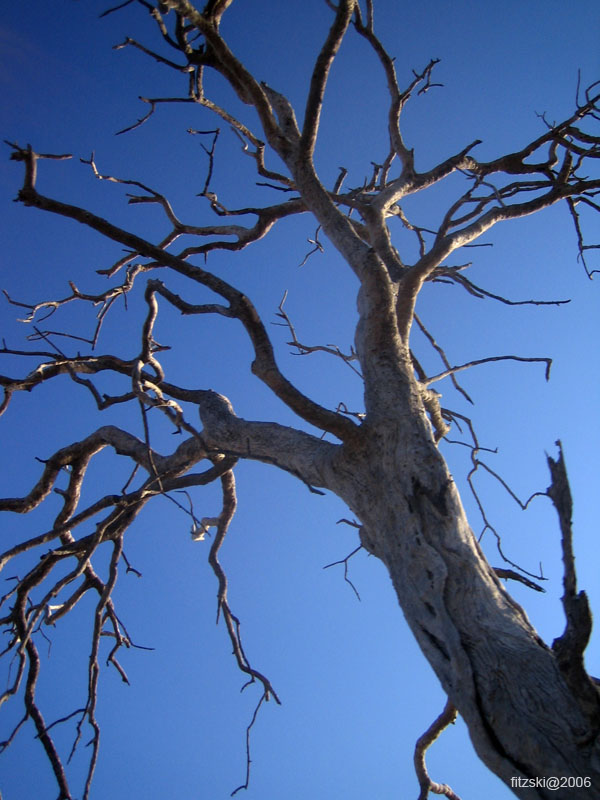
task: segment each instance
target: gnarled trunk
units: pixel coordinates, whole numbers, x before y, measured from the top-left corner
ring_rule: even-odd
[[[197,5],[192,0],[128,1],[107,10],[103,16],[135,4],[151,14],[167,56],[128,36],[117,48],[134,47],[184,78],[183,96],[142,98],[151,110],[120,134],[142,125],[160,104],[181,101],[212,112],[232,129],[256,167],[257,185],[291,194],[253,207],[228,208],[213,191],[215,148],[220,130],[188,129],[190,133],[213,136],[204,186],[198,196],[208,202],[208,225],[195,200],[180,219],[165,195],[143,182],[100,173],[92,157],[87,162],[96,178],[135,189],[128,202],[162,208],[166,227],[149,228],[149,238],[93,211],[37,192],[38,162],[69,157],[12,144],[12,159],[25,166],[19,202],[78,223],[125,249],[125,255],[99,274],[111,277],[126,267],[122,284],[79,290],[74,280],[64,299],[46,298],[34,305],[7,299],[29,310],[28,322],[77,301],[100,306],[92,340],[72,329],[35,332],[49,346],[41,351],[0,348],[4,355],[43,361],[14,378],[0,375],[4,413],[14,392],[29,391],[61,375],[89,391],[99,411],[122,403],[141,412],[144,439],[113,424],[101,426],[80,441],[66,444],[45,460],[42,476],[26,496],[0,499],[0,510],[28,514],[56,492],[64,501],[50,530],[0,553],[0,569],[21,554],[40,550],[40,558],[1,600],[16,599],[3,618],[19,671],[0,702],[23,690],[25,715],[1,750],[30,716],[55,773],[61,798],[71,798],[66,772],[35,697],[40,661],[34,638],[42,621],[51,624],[71,611],[84,595],[97,593],[86,700],[77,732],[86,719],[92,729],[91,756],[83,797],[88,798],[100,742],[96,713],[101,635],[115,637],[109,659],[125,679],[114,653],[131,643],[111,600],[121,557],[126,529],[153,497],[221,481],[222,509],[218,516],[199,519],[176,499],[174,503],[191,517],[193,538],[201,539],[211,525],[218,529],[208,557],[219,583],[218,602],[240,670],[263,687],[262,701],[277,696],[267,678],[249,664],[241,644],[238,622],[227,602],[227,580],[217,557],[235,508],[235,486],[231,472],[238,459],[255,459],[289,472],[310,487],[325,487],[344,500],[360,520],[362,545],[386,564],[408,624],[449,697],[464,719],[479,757],[521,798],[600,798],[600,696],[582,661],[592,624],[585,595],[577,592],[570,540],[570,501],[561,500],[555,477],[548,493],[559,511],[563,533],[566,633],[549,647],[538,636],[521,607],[507,593],[483,555],[469,525],[455,485],[437,445],[461,413],[442,407],[432,385],[446,377],[454,378],[460,370],[495,359],[544,362],[548,378],[550,359],[501,354],[454,366],[414,313],[419,292],[427,281],[455,284],[477,298],[492,297],[508,304],[559,304],[564,301],[514,301],[481,288],[463,275],[470,264],[451,264],[447,259],[500,222],[526,217],[565,199],[573,218],[581,262],[598,245],[584,243],[580,207],[597,213],[600,97],[598,81],[579,91],[573,113],[515,151],[486,162],[473,156],[478,138],[422,172],[400,120],[411,95],[429,91],[435,58],[402,89],[393,58],[376,33],[372,0],[327,2],[334,16],[313,65],[302,116],[285,96],[253,75],[221,34],[220,22],[234,0],[215,0]],[[206,260],[210,252],[234,253],[262,239],[278,221],[308,213],[318,227],[312,245],[321,250],[320,233],[328,239],[359,283],[355,348],[346,356],[335,346],[301,346],[281,302],[279,309],[299,354],[321,350],[358,364],[364,387],[364,407],[326,407],[290,381],[279,367],[268,327],[246,293],[224,279]],[[371,177],[353,177],[344,165],[333,184],[326,184],[314,158],[330,69],[348,32],[354,30],[380,65],[387,89],[385,125],[389,147],[370,161]],[[240,322],[252,348],[252,373],[301,423],[300,427],[238,418],[229,400],[209,388],[196,337],[171,337],[191,349],[179,357],[186,386],[169,381],[154,331],[160,301],[186,315],[211,315]],[[105,315],[120,296],[124,298],[145,280],[136,346],[126,336],[121,354],[94,351]],[[107,446],[132,463],[131,476],[86,507],[81,499],[84,476],[93,457]],[[411,215],[409,198],[448,180],[451,201],[440,217],[435,199],[431,224]],[[190,436],[164,456],[154,449],[148,410]],[[410,348],[411,329],[415,320],[444,363],[444,372],[428,374]],[[95,571],[96,551],[106,544],[113,546],[108,579]],[[219,104],[223,80],[237,96],[239,102]],[[104,394],[101,374],[108,373],[119,388]],[[53,343],[56,336],[67,336],[73,356]],[[215,101],[208,97],[210,73],[217,73]],[[198,407],[202,431],[191,422],[190,405]],[[67,489],[54,485],[64,469],[70,471]],[[426,779],[420,796],[439,791]],[[412,246],[397,233],[402,227],[414,237]],[[351,82],[352,105],[363,83]],[[165,280],[141,277],[158,269]],[[223,342],[222,358],[231,358],[230,347]],[[352,138],[342,125],[337,136]]]
[[[386,564],[407,622],[448,695],[464,719],[479,757],[520,797],[574,798],[573,783],[553,791],[522,779],[551,778],[580,778],[577,798],[598,798],[600,783],[600,754],[597,719],[584,712],[580,700],[570,691],[552,650],[540,639],[521,607],[510,597],[483,556],[467,520],[455,484],[421,417],[418,413],[373,426],[359,447],[347,446],[334,468],[332,486],[362,521],[361,537],[362,545]]]

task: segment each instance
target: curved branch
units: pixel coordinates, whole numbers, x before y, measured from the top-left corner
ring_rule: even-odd
[[[418,800],[427,800],[430,792],[436,794],[445,796],[450,800],[460,800],[460,798],[448,785],[435,782],[430,777],[426,766],[425,755],[427,750],[447,727],[455,722],[457,715],[457,711],[453,704],[448,700],[443,711],[436,719],[427,730],[417,741],[414,754],[414,764],[421,791]]]
[[[305,109],[304,121],[299,151],[300,158],[312,159],[317,137],[321,112],[325,90],[330,70],[349,25],[356,5],[356,0],[340,0],[337,9],[335,19],[331,27],[326,40],[315,62]]]

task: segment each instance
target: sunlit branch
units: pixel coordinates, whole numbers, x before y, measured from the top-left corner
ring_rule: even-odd
[[[230,83],[242,101],[251,104],[256,108],[264,131],[269,141],[276,151],[281,152],[286,151],[286,142],[275,119],[271,106],[264,91],[256,80],[233,54],[219,33],[215,21],[205,17],[202,13],[198,12],[188,0],[165,0],[165,5],[176,10],[181,17],[188,19],[191,25],[205,37],[206,43],[211,51],[210,56],[211,66],[219,70]]]
[[[391,184],[395,185],[408,183],[414,171],[414,153],[404,143],[400,129],[400,118],[402,110],[417,86],[421,85],[420,93],[426,92],[431,86],[431,73],[439,59],[432,59],[422,73],[414,73],[414,79],[405,90],[401,91],[398,82],[393,58],[389,55],[374,31],[373,22],[373,5],[369,2],[367,25],[363,23],[359,5],[356,6],[354,25],[358,33],[368,41],[378,58],[385,72],[390,98],[390,104],[388,114],[388,129],[392,149],[399,158],[403,166],[401,178]],[[382,194],[393,196],[393,192],[383,190]],[[390,197],[386,197],[385,203],[394,202]]]
[[[260,186],[267,186],[284,192],[297,191],[294,181],[289,177],[266,167],[264,160],[265,152],[265,144],[248,132],[241,126],[232,126],[232,131],[238,138],[242,144],[242,152],[255,161],[257,172],[259,176],[267,178],[271,181],[276,181],[278,185],[274,185],[262,182],[256,182]],[[250,149],[250,145],[253,145],[254,149]],[[215,113],[220,113],[215,110]]]
[[[24,498],[8,498],[0,500],[0,510],[7,510],[19,513],[27,513],[40,504],[51,491],[58,475],[63,468],[69,466],[82,459],[88,460],[105,446],[111,445],[117,453],[132,458],[149,472],[151,468],[148,459],[148,451],[146,445],[134,436],[114,426],[104,426],[81,441],[65,447],[46,460],[42,476],[30,492]],[[204,457],[196,440],[191,440],[186,446],[186,458],[196,449],[198,458]],[[152,457],[155,463],[165,464],[168,459],[153,452]]]
[[[426,766],[425,755],[427,750],[447,727],[455,722],[457,715],[457,711],[453,704],[448,700],[443,711],[436,719],[427,730],[417,741],[414,754],[414,764],[421,791],[418,800],[427,800],[430,792],[434,794],[443,795],[450,800],[460,800],[460,798],[448,785],[435,782],[430,777]]]
[[[301,157],[312,158],[316,141],[324,95],[330,69],[352,18],[354,8],[358,5],[356,0],[340,0],[338,5],[334,22],[331,27],[326,40],[315,62],[305,109],[304,120],[299,152]]]

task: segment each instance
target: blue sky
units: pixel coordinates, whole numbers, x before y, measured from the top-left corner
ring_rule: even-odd
[[[229,576],[231,608],[242,617],[244,644],[252,663],[270,677],[284,704],[264,707],[253,732],[250,800],[418,797],[411,761],[414,742],[443,707],[444,699],[434,676],[410,636],[382,565],[360,552],[351,562],[350,575],[361,596],[360,604],[338,568],[322,567],[347,555],[358,544],[353,529],[335,522],[349,513],[335,497],[315,497],[291,477],[259,464],[241,464],[238,473],[239,509],[221,556]],[[488,461],[522,498],[549,485],[544,453],[556,454],[555,439],[562,439],[574,495],[579,582],[598,609],[598,373],[598,289],[576,261],[576,239],[565,207],[494,228],[484,239],[495,247],[470,250],[473,281],[514,299],[573,299],[567,307],[509,307],[467,297],[449,286],[426,287],[418,310],[454,364],[501,353],[555,358],[551,381],[545,384],[541,365],[485,365],[465,374],[461,381],[477,403],[472,409],[441,383],[446,404],[473,417],[482,444],[500,451]],[[188,519],[159,497],[127,534],[125,551],[143,578],[122,574],[115,598],[134,641],[155,650],[126,652],[123,661],[132,685],[124,686],[115,671],[105,670],[101,680],[102,749],[92,797],[200,800],[224,798],[245,779],[245,730],[257,699],[235,667],[223,626],[215,627],[216,583],[206,561],[208,545],[190,541]],[[95,181],[78,159],[95,151],[99,170],[148,183],[169,196],[186,219],[202,224],[209,212],[196,193],[202,189],[207,159],[185,128],[213,128],[214,121],[193,106],[161,108],[146,126],[120,137],[113,134],[145,113],[137,97],[182,93],[175,76],[134,51],[110,49],[128,34],[155,45],[156,37],[142,9],[129,8],[100,21],[103,1],[7,4],[0,25],[1,136],[44,152],[72,152],[73,161],[41,164],[39,191],[88,208],[148,237],[156,236],[163,219],[146,206],[127,208],[122,188]],[[429,0],[414,5],[385,0],[376,5],[376,25],[406,81],[432,57],[441,58],[435,76],[444,86],[414,100],[406,111],[405,134],[423,169],[480,137],[479,156],[489,159],[518,147],[541,133],[540,112],[557,121],[573,109],[578,68],[584,84],[600,78],[600,11],[594,1],[516,0],[502,3]],[[271,236],[239,255],[215,254],[208,265],[248,294],[270,323],[284,292],[301,341],[351,346],[355,321],[355,280],[330,247],[299,268],[316,225],[305,218],[281,222]],[[2,218],[1,287],[26,302],[65,295],[71,279],[82,289],[102,286],[94,271],[117,260],[119,249],[71,223],[14,204],[22,173],[6,151],[0,163]],[[282,3],[236,0],[222,25],[232,47],[258,76],[302,107],[312,60],[326,32],[331,13],[324,2]],[[362,42],[350,33],[332,73],[316,158],[324,181],[331,183],[342,165],[357,184],[386,150],[383,76]],[[241,417],[295,422],[249,373],[250,349],[238,325],[227,320],[183,319],[162,308],[156,338],[174,347],[162,360],[174,381],[227,394]],[[2,495],[23,495],[39,475],[41,458],[103,424],[126,424],[141,436],[137,414],[111,410],[99,417],[88,397],[61,380],[14,399],[1,422],[5,461]],[[492,480],[478,483],[508,556],[533,573],[542,561],[546,595],[510,586],[547,642],[562,632],[559,533],[551,507],[542,499],[524,516]],[[48,722],[79,707],[84,699],[90,605],[84,605],[48,633],[53,643],[39,695]],[[448,782],[462,798],[502,800],[513,795],[479,764],[460,721],[429,752],[431,777]],[[360,384],[348,368],[323,356],[289,356],[284,329],[270,329],[286,374],[325,405],[361,408]],[[25,727],[0,761],[2,800],[55,798],[52,776],[31,728]],[[232,134],[222,131],[213,185],[221,200],[232,207],[274,200],[253,185],[255,179]],[[136,330],[141,302],[132,297],[128,313],[118,308],[99,348],[131,357],[126,335]],[[105,453],[91,472],[87,498],[121,486],[127,470]],[[2,519],[4,539],[14,541],[45,530],[57,500],[25,519]],[[15,321],[17,310],[1,300],[0,335],[17,348],[30,330]],[[414,218],[433,227],[449,195],[442,192],[413,201]],[[443,445],[455,478],[462,487],[468,467],[465,448]],[[219,512],[217,489],[208,487],[193,498],[201,517]],[[94,325],[89,309],[72,308],[64,316],[83,334]],[[9,703],[0,722],[0,740],[19,718],[21,709]],[[73,792],[80,798],[85,747],[74,758]],[[595,639],[588,650],[588,671],[600,675],[600,649]],[[74,727],[63,725],[56,738],[63,753],[70,749]],[[158,423],[153,440],[166,451],[173,440]],[[482,541],[493,565],[503,566],[488,533]],[[482,526],[465,487],[464,501],[477,533]],[[2,374],[18,374],[25,369],[6,356]],[[436,356],[416,340],[423,361],[433,369]],[[218,81],[214,95],[232,96]],[[397,247],[413,246],[398,232]]]

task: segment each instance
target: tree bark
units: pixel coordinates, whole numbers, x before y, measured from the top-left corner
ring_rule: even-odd
[[[155,58],[192,77],[186,97],[149,100],[152,114],[156,103],[180,100],[206,106],[232,126],[262,176],[276,182],[270,187],[298,193],[286,203],[228,211],[208,189],[214,155],[202,194],[221,216],[257,216],[256,225],[186,225],[177,218],[164,196],[140,183],[99,174],[91,158],[95,176],[140,189],[129,201],[159,203],[173,230],[157,245],[87,210],[37,193],[36,172],[39,159],[65,159],[14,144],[12,158],[25,166],[24,184],[17,198],[24,204],[66,217],[127,248],[127,254],[103,274],[129,266],[123,285],[96,295],[84,295],[71,283],[72,296],[31,306],[30,321],[40,311],[83,299],[108,308],[117,295],[129,292],[137,275],[159,267],[189,281],[192,290],[209,289],[221,302],[191,303],[154,278],[145,283],[146,318],[141,327],[142,351],[132,360],[110,355],[56,356],[56,352],[27,353],[3,348],[4,354],[38,356],[48,360],[22,378],[0,377],[5,394],[1,414],[15,391],[30,390],[62,373],[89,388],[100,410],[118,402],[138,402],[143,411],[145,441],[109,425],[47,459],[42,478],[26,497],[0,500],[0,509],[28,514],[50,494],[61,469],[71,467],[70,483],[53,531],[12,548],[0,556],[0,568],[17,554],[57,539],[57,545],[18,585],[18,604],[4,620],[29,647],[28,707],[57,776],[62,797],[70,797],[63,768],[34,698],[39,659],[32,642],[34,624],[44,611],[41,604],[31,622],[27,616],[30,593],[62,559],[75,556],[81,561],[73,576],[85,575],[86,582],[64,606],[68,610],[90,587],[100,595],[93,643],[96,653],[121,551],[123,532],[151,496],[221,478],[224,502],[210,559],[220,582],[219,600],[241,670],[263,682],[266,700],[273,688],[244,658],[235,619],[226,602],[226,581],[216,555],[235,507],[235,490],[230,470],[237,458],[261,460],[295,475],[314,492],[324,487],[339,496],[359,519],[361,545],[385,564],[409,626],[452,704],[463,717],[479,758],[521,798],[592,799],[600,797],[600,700],[597,688],[584,670],[583,655],[592,625],[585,593],[577,593],[570,537],[570,499],[562,501],[567,480],[562,462],[551,462],[553,485],[547,492],[559,510],[565,559],[565,634],[550,648],[541,640],[520,605],[511,598],[484,557],[467,520],[456,485],[436,444],[449,428],[430,383],[463,367],[429,378],[411,354],[409,341],[417,297],[424,282],[440,276],[461,283],[471,294],[501,298],[481,291],[444,260],[499,222],[535,213],[566,198],[574,219],[580,256],[599,245],[583,245],[577,202],[598,210],[599,177],[582,178],[583,163],[598,157],[600,138],[579,128],[583,121],[598,120],[600,96],[592,83],[573,115],[519,151],[485,163],[469,155],[477,140],[423,174],[416,170],[413,149],[403,142],[399,116],[414,89],[427,92],[435,59],[401,92],[393,62],[374,33],[371,1],[364,16],[356,0],[327,3],[336,14],[313,69],[302,126],[287,98],[251,75],[220,35],[219,22],[233,0],[216,0],[199,10],[188,0],[165,0],[151,11],[164,39],[186,60],[185,68],[155,54]],[[321,406],[293,385],[279,369],[267,328],[247,295],[188,258],[215,250],[238,250],[263,237],[277,220],[308,211],[360,282],[355,348],[364,385],[364,411],[349,415]],[[315,434],[271,422],[246,421],[236,415],[228,399],[207,388],[182,388],[166,381],[152,332],[158,311],[158,295],[184,314],[216,314],[240,321],[253,348],[252,373]],[[329,191],[320,180],[313,159],[329,70],[346,32],[352,27],[365,38],[384,69],[389,92],[388,127],[390,151],[369,182],[342,194],[343,175]],[[104,497],[74,517],[84,473],[92,456],[108,445],[149,474],[141,488]],[[434,231],[410,223],[399,204],[407,196],[432,186],[460,169],[467,183]],[[266,144],[231,114],[204,96],[203,70],[215,69],[256,113]],[[176,429],[192,435],[165,458],[151,448],[145,408],[161,409]],[[387,217],[397,217],[418,237],[419,255],[413,266],[405,264],[393,245]],[[105,587],[88,563],[97,546],[110,539],[114,545],[114,575]],[[85,792],[87,798],[98,745],[96,707],[97,655],[91,661],[87,717],[95,732],[94,753]],[[88,378],[104,371],[128,378],[126,393],[102,397]],[[75,540],[70,529],[107,507],[111,511],[94,533]],[[200,433],[187,422],[176,400],[197,405],[203,427]],[[286,175],[267,170],[263,157],[266,146],[284,162]],[[175,253],[170,246],[182,235],[200,237],[201,245]],[[117,648],[130,643],[110,605]],[[169,36],[162,14],[174,13],[175,38]],[[25,655],[21,655],[20,675],[4,699],[15,692],[24,673]],[[203,459],[212,463],[205,472],[188,472]],[[48,601],[64,588],[59,579],[47,595]],[[394,160],[400,165],[393,178],[388,173]]]
[[[334,467],[330,487],[344,499],[362,523],[361,540],[364,547],[385,563],[406,619],[423,652],[451,700],[467,724],[474,747],[484,763],[522,798],[573,798],[573,788],[518,787],[511,779],[553,777],[589,778],[590,787],[577,787],[577,798],[599,798],[600,756],[597,719],[585,714],[577,698],[570,691],[551,649],[538,636],[521,607],[510,597],[483,556],[468,523],[456,487],[423,419],[423,413],[415,409],[390,423],[384,419],[371,427],[361,446],[347,445]]]
[[[231,408],[217,403],[212,392],[201,415],[204,425],[203,438],[213,446],[238,453],[243,443],[248,457],[275,464],[295,474],[311,486],[325,487],[343,499],[361,522],[360,537],[363,546],[386,565],[406,621],[449,698],[464,719],[476,751],[483,762],[521,798],[573,799],[574,787],[546,788],[540,778],[589,779],[576,788],[578,798],[599,798],[600,758],[597,691],[595,704],[582,701],[583,693],[570,687],[554,651],[540,639],[522,607],[511,598],[484,557],[467,520],[455,483],[437,447],[415,378],[395,364],[395,389],[404,384],[405,398],[396,396],[396,413],[364,423],[356,435],[343,445],[333,445],[285,427],[245,421],[235,416]]]

